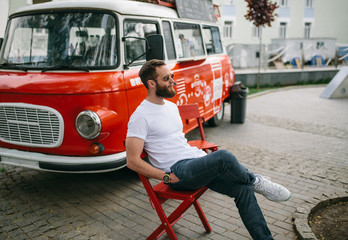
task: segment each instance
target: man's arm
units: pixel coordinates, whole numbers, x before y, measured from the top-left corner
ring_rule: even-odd
[[[127,167],[138,173],[147,177],[153,178],[155,179],[162,180],[162,178],[165,173],[165,172],[156,168],[152,166],[146,162],[140,157],[143,151],[144,145],[144,140],[134,137],[128,137],[126,140],[126,145],[127,163]]]
[[[165,172],[156,168],[152,166],[146,162],[140,157],[143,151],[144,145],[144,140],[134,137],[128,137],[126,140],[126,145],[127,163],[127,167],[138,173],[147,177],[153,178],[158,180],[162,180],[163,176],[164,176]],[[171,174],[171,183],[174,183],[178,181],[177,177],[172,172]]]

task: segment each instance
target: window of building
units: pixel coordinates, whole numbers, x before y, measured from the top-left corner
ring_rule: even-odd
[[[313,0],[305,0],[305,7],[308,8],[313,8]]]
[[[183,23],[175,22],[174,25],[174,34],[177,53],[178,57],[181,58],[188,58],[205,55],[203,46],[202,35],[200,30],[200,26],[197,24]]]
[[[282,7],[288,7],[288,0],[279,0],[279,6]]]
[[[279,38],[281,38],[285,39],[287,36],[287,23],[283,22],[280,23],[279,34]]]
[[[233,29],[233,22],[231,21],[225,21],[224,24],[224,38],[227,39],[232,39]]]
[[[307,39],[311,37],[311,23],[305,23],[304,34],[304,38],[308,38]]]
[[[204,38],[204,42],[207,52],[208,55],[222,53],[223,51],[220,35],[218,27],[212,26],[204,26],[203,29]]]
[[[260,38],[262,32],[262,28],[261,27],[257,27],[253,25],[252,30],[252,37],[255,38]]]

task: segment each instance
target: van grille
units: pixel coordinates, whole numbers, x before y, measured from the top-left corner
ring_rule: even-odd
[[[64,127],[63,120],[60,114],[54,109],[42,106],[19,103],[0,103],[0,140],[8,143],[26,146],[39,147],[44,147],[48,148],[55,147],[61,145]]]

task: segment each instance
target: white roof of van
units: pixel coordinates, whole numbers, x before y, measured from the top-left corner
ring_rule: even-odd
[[[39,10],[64,9],[98,9],[109,10],[124,14],[138,16],[152,16],[172,18],[178,18],[178,15],[175,9],[155,4],[136,1],[128,0],[63,0],[61,1],[57,1],[39,4],[36,4],[18,9],[14,14],[21,12],[35,11]]]

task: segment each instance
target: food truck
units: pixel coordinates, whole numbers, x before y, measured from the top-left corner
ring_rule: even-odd
[[[145,61],[151,59],[163,59],[174,74],[176,96],[169,100],[179,105],[197,103],[204,120],[215,127],[221,123],[224,113],[224,102],[229,101],[229,90],[234,82],[234,71],[222,45],[219,27],[214,21],[204,21],[180,17],[177,7],[127,0],[83,0],[79,1],[58,1],[27,6],[10,15],[0,53],[0,163],[53,172],[88,173],[111,171],[126,167],[126,156],[124,144],[129,117],[146,96],[146,90],[137,74]],[[184,122],[184,132],[188,132],[196,127],[196,122]]]

